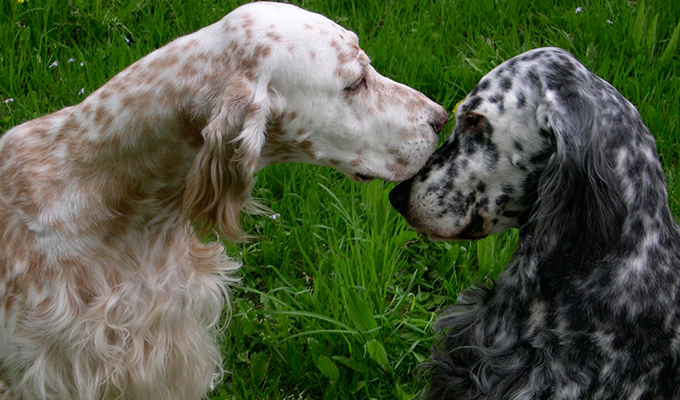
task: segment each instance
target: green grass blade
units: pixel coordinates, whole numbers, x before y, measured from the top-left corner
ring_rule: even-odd
[[[671,60],[674,55],[678,45],[678,41],[680,38],[680,20],[675,28],[667,45],[661,57],[660,62],[663,64]]]
[[[632,34],[634,46],[636,50],[640,50],[642,43],[645,21],[645,15],[646,9],[645,4],[645,0],[640,0],[637,6],[636,11],[636,17]]]
[[[310,312],[306,311],[284,311],[274,310],[266,311],[260,311],[265,314],[284,315],[312,318],[325,321],[331,323],[340,327],[351,333],[355,331],[345,324],[341,322],[329,317],[325,315]]]
[[[659,13],[657,13],[650,24],[648,26],[646,36],[646,46],[649,52],[651,60],[653,54],[656,43],[657,37],[657,28],[659,16]]]

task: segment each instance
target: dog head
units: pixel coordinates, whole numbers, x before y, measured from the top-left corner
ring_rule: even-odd
[[[434,148],[447,117],[445,110],[418,92],[382,76],[371,67],[369,57],[358,47],[358,37],[323,16],[286,4],[255,2],[240,7],[217,23],[179,41],[189,43],[198,36],[194,47],[185,45],[186,50],[201,55],[218,46],[221,55],[208,62],[212,72],[206,78],[202,97],[194,114],[208,122],[203,132],[204,142],[188,178],[184,205],[190,219],[201,224],[214,225],[227,236],[237,237],[238,211],[249,202],[253,173],[273,163],[296,162],[331,166],[358,182],[378,178],[391,181],[401,181],[413,176],[424,164]],[[211,110],[209,115],[200,116],[204,109]]]
[[[535,234],[549,246],[554,244],[564,232],[574,231],[599,243],[617,235],[625,210],[614,175],[612,163],[606,151],[607,141],[614,126],[612,114],[638,113],[616,90],[593,74],[563,49],[545,48],[530,51],[505,62],[485,76],[460,105],[456,114],[456,128],[444,145],[439,148],[415,177],[397,186],[390,194],[391,203],[414,228],[428,234],[432,239],[476,239],[530,222],[537,228]]]
[[[436,145],[438,134],[447,118],[446,111],[417,91],[380,75],[370,64],[370,59],[360,47],[356,35],[322,16],[289,5],[255,3],[237,10],[237,18],[244,19],[251,16],[254,39],[271,49],[272,55],[263,61],[264,76],[271,94],[279,97],[282,107],[268,119],[259,167],[282,162],[298,162],[329,166],[339,170],[352,179],[362,181],[378,178],[390,181],[400,181],[411,177],[422,167]]]

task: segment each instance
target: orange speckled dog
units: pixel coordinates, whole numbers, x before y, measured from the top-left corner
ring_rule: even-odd
[[[228,304],[228,288],[240,264],[226,257],[219,242],[205,244],[196,239],[195,230],[215,229],[228,238],[240,237],[239,211],[249,203],[253,173],[276,162],[301,162],[332,166],[359,182],[375,178],[397,181],[409,178],[424,165],[448,116],[443,109],[418,92],[381,76],[372,68],[355,35],[323,17],[286,4],[254,3],[239,8],[217,23],[172,42],[129,66],[81,103],[15,127],[0,138],[0,397],[24,399],[202,399],[222,374],[222,361],[215,335],[221,313]]]

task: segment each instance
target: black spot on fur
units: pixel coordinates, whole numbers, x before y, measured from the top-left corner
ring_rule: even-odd
[[[539,89],[543,86],[542,85],[540,78],[534,67],[527,72],[526,76],[526,80],[533,86]]]
[[[546,74],[547,76],[547,88],[551,90],[560,91],[564,92],[571,84],[574,78],[573,72],[573,68],[569,68],[567,65],[556,62],[552,62],[548,64],[550,73]]]
[[[515,59],[510,59],[512,60],[508,61],[506,65],[508,69],[508,75],[513,78],[517,75],[518,72],[517,67],[517,60]]]
[[[432,169],[432,164],[428,163],[421,170],[418,174],[416,179],[420,182],[427,180]]]
[[[515,218],[521,215],[523,213],[520,211],[505,210],[502,214],[504,217],[511,218]]]
[[[429,159],[424,168],[427,169],[427,175],[432,168],[439,168],[446,164],[454,164],[450,162],[457,157],[460,152],[460,142],[458,133],[454,132],[448,140],[438,149],[435,152]]]
[[[446,175],[447,179],[453,180],[454,179],[458,176],[458,169],[455,163],[449,163],[446,169]]]
[[[489,166],[490,170],[496,166],[499,159],[499,153],[497,147],[495,143],[489,142],[486,148],[485,154],[489,162],[488,168]]]
[[[503,194],[496,199],[496,204],[497,206],[501,206],[508,203],[510,199],[509,195]]]
[[[503,194],[512,195],[515,191],[515,190],[512,185],[508,184],[509,183],[505,183],[501,185],[501,191]]]
[[[535,165],[540,165],[545,163],[550,157],[554,152],[555,151],[551,148],[549,149],[545,149],[531,155],[529,160],[530,164]]]
[[[523,108],[526,104],[526,98],[523,92],[519,92],[517,96],[517,108],[519,109]]]
[[[465,201],[466,205],[466,208],[468,208],[473,204],[476,202],[477,198],[476,192],[472,191],[467,197]]]
[[[489,98],[489,101],[494,104],[497,104],[498,109],[501,114],[504,112],[504,97],[501,93],[496,93]]]
[[[512,81],[510,78],[506,77],[506,78],[501,79],[500,86],[504,93],[505,92],[509,91],[512,87]]]
[[[476,110],[482,102],[482,98],[475,96],[476,97],[472,97],[464,104],[463,104],[461,109],[465,112],[472,111]]]

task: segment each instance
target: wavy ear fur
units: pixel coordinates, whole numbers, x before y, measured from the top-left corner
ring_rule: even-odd
[[[551,134],[556,149],[538,183],[538,203],[532,219],[535,227],[534,237],[548,253],[560,244],[578,242],[584,257],[598,256],[606,252],[617,243],[627,211],[620,186],[603,146],[607,133],[595,117],[596,108],[583,93],[563,87],[559,93],[539,105],[537,112],[539,127]]]
[[[237,240],[243,237],[240,225],[240,210],[244,207],[257,208],[251,197],[251,189],[254,175],[266,137],[266,125],[270,116],[282,108],[281,98],[266,84],[251,87],[243,81],[227,86],[227,92],[218,100],[207,125],[201,132],[204,142],[188,173],[183,203],[184,214],[194,225],[200,234],[206,234],[215,229],[227,238]]]

